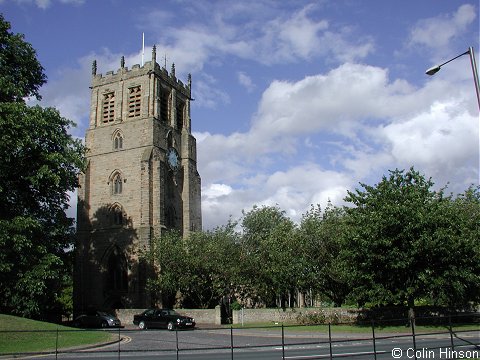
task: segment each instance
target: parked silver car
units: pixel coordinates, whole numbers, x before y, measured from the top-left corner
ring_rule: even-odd
[[[121,323],[119,319],[115,316],[111,314],[105,312],[99,311],[93,311],[95,312],[90,312],[86,314],[78,316],[73,322],[74,327],[95,328],[120,327],[121,327]]]

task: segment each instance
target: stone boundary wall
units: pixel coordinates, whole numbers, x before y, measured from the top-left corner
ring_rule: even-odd
[[[361,312],[360,310],[356,309],[332,308],[300,308],[274,309],[258,308],[260,309],[253,309],[233,310],[232,318],[233,324],[271,323],[296,323],[299,316],[311,314],[323,314],[327,320],[334,320],[338,323],[352,323],[356,321]]]
[[[405,309],[399,308],[392,309],[391,313],[385,312],[378,315],[373,311],[352,308],[348,309],[344,308],[288,308],[284,310],[276,308],[260,308],[252,309],[232,310],[232,322],[234,325],[241,324],[255,324],[262,323],[267,324],[284,323],[286,324],[299,322],[299,317],[304,319],[310,316],[314,319],[318,319],[323,318],[325,323],[337,324],[354,323],[358,320],[363,321],[371,319],[378,319],[376,321],[388,321],[394,319],[405,319],[407,314]],[[219,305],[214,309],[174,309],[180,314],[193,317],[197,324],[221,326],[221,310]],[[125,327],[133,327],[133,316],[144,311],[146,309],[118,309],[113,311]],[[441,314],[430,311],[422,311],[421,307],[417,311],[417,317],[437,316]],[[474,313],[478,318],[479,309]],[[472,313],[460,313],[460,315],[464,314],[467,315]]]
[[[173,309],[178,313],[185,316],[189,316],[194,318],[197,324],[206,324],[221,325],[221,319],[220,306],[214,309]],[[128,327],[133,326],[133,315],[142,313],[146,309],[116,309],[114,312],[121,322],[123,326]]]

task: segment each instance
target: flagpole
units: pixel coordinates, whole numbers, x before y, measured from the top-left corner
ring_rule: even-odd
[[[142,32],[142,59],[141,64],[143,67],[144,63],[144,55],[145,45],[145,41],[144,32]]]

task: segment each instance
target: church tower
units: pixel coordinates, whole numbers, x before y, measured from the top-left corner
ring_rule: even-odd
[[[146,278],[153,270],[139,258],[140,252],[149,248],[154,237],[160,236],[167,230],[176,229],[185,236],[192,231],[201,230],[201,180],[197,171],[196,140],[191,133],[190,103],[191,99],[191,78],[190,74],[186,85],[176,78],[174,64],[169,73],[156,62],[156,50],[153,46],[152,61],[127,69],[123,56],[117,73],[110,71],[103,75],[97,73],[95,60],[92,67],[90,121],[85,140],[87,150],[87,170],[80,176],[78,194],[76,260],[74,282],[74,306],[76,311],[83,311],[90,307],[101,309],[126,308],[145,308],[151,306],[152,299],[146,289]]]

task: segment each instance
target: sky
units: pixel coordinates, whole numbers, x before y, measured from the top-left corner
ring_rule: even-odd
[[[142,32],[145,37],[145,59],[150,60],[152,45],[157,47],[157,62],[169,69],[175,64],[177,78],[186,83],[188,73],[192,73],[192,131],[197,140],[198,170],[202,179],[202,206],[203,228],[207,230],[239,218],[254,206],[277,206],[297,223],[313,204],[325,208],[328,202],[341,207],[348,192],[361,187],[361,183],[375,185],[391,170],[412,167],[434,181],[436,190],[448,185],[447,191],[457,194],[479,183],[479,110],[469,56],[462,56],[446,65],[434,76],[426,76],[426,69],[449,60],[473,47],[479,64],[479,2],[474,0],[278,0],[210,1],[204,0],[0,0],[0,11],[11,24],[13,33],[22,33],[35,50],[49,80],[41,89],[42,106],[53,106],[78,125],[70,133],[83,139],[88,124],[92,60],[97,60],[98,73],[118,70],[123,55],[127,68],[142,62]],[[70,212],[74,215],[76,198],[72,195]]]

